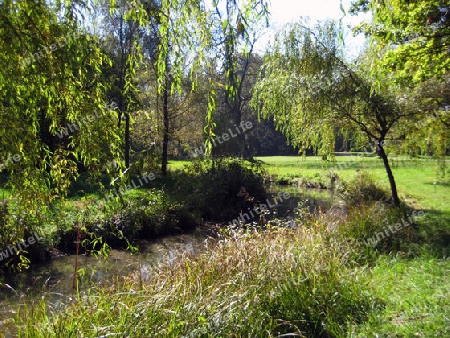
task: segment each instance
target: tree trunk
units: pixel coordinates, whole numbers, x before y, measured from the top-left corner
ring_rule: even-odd
[[[377,145],[377,154],[382,158],[385,169],[388,176],[389,181],[391,190],[392,200],[395,207],[400,207],[400,201],[398,196],[397,191],[395,180],[390,166],[389,163],[388,158],[381,143],[380,143],[378,144]]]
[[[167,80],[166,82],[163,93],[163,122],[164,126],[163,133],[163,140],[162,159],[161,170],[163,177],[167,176],[168,151],[169,135],[169,122],[168,99],[168,95],[169,95],[167,87]]]

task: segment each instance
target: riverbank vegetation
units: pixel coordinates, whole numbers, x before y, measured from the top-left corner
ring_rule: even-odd
[[[417,230],[427,226],[427,222],[422,220],[375,247],[368,247],[362,240],[366,233],[382,231],[386,221],[395,223],[395,211],[381,210],[379,204],[361,206],[350,212],[347,220],[332,226],[326,217],[297,219],[298,225],[295,229],[276,227],[258,231],[240,229],[223,231],[219,237],[209,240],[205,251],[197,255],[183,254],[170,263],[164,262],[155,267],[150,276],[144,276],[138,271],[124,279],[118,278],[112,286],[89,292],[82,292],[62,308],[40,301],[28,303],[21,308],[15,322],[9,322],[8,327],[22,337],[67,337],[75,335],[90,337],[112,334],[127,336],[228,336],[275,336],[288,333],[298,336],[326,336],[341,337],[351,333],[356,336],[378,332],[404,335],[445,336],[450,329],[447,317],[450,309],[446,301],[448,281],[445,277],[450,266],[448,260],[428,254],[423,240],[415,235]]]
[[[316,22],[301,18],[280,28],[266,46],[259,46],[260,37],[272,31],[269,0],[133,0],[66,1],[0,0],[0,275],[0,289],[22,297],[15,318],[0,318],[1,335],[26,337],[111,336],[302,336],[333,337],[356,336],[449,336],[449,312],[444,290],[448,290],[450,205],[448,156],[450,151],[450,78],[449,74],[450,6],[429,0],[419,2],[364,0],[340,3],[341,19]],[[79,286],[83,270],[73,265],[73,297],[57,303],[49,302],[47,289],[39,301],[15,290],[14,277],[40,260],[75,252],[77,256],[107,256],[112,248],[137,252],[141,241],[207,228],[214,229],[203,251],[179,253],[145,271],[118,277],[107,285]],[[285,207],[285,216],[269,201],[267,192],[274,184],[328,192],[334,204],[312,208],[305,202]],[[363,33],[369,42],[359,55],[348,56],[344,41],[348,16],[362,13],[368,21],[352,27],[355,34]],[[284,201],[295,202],[286,191],[277,191]]]
[[[414,207],[425,212],[399,231],[389,232],[388,228],[415,211],[406,205],[400,210],[391,207],[385,198],[390,195],[377,178],[366,171],[360,173],[353,171],[353,178],[343,182],[350,197],[345,215],[324,211],[315,215],[299,208],[296,213],[295,226],[281,219],[266,228],[245,227],[236,229],[224,228],[207,240],[205,250],[199,253],[179,253],[173,259],[156,264],[150,274],[139,270],[128,276],[116,278],[111,285],[77,293],[75,298],[57,306],[42,300],[28,300],[20,307],[16,319],[7,321],[5,328],[24,337],[68,337],[74,334],[89,337],[108,334],[175,337],[182,336],[275,336],[288,333],[297,336],[340,337],[348,335],[365,336],[378,332],[389,335],[401,335],[444,336],[450,332],[450,326],[447,319],[450,309],[446,302],[447,281],[450,230],[447,210],[425,207],[422,202],[432,204],[430,200],[417,199]],[[399,191],[403,194],[403,183],[408,183],[408,168],[398,167],[399,175]],[[308,161],[300,158],[279,158],[276,170],[293,161]],[[367,239],[387,230],[387,235],[372,245]],[[442,186],[437,186],[443,199],[446,189]],[[325,175],[327,170],[311,168]],[[313,158],[309,162],[312,167],[317,159]]]
[[[56,200],[45,208],[39,208],[36,212],[39,216],[35,224],[26,223],[28,228],[39,230],[45,240],[25,250],[8,251],[6,243],[14,243],[13,239],[17,224],[17,216],[14,212],[14,200],[5,200],[1,208],[2,238],[6,251],[0,263],[5,272],[14,272],[28,266],[33,255],[35,264],[44,254],[50,254],[53,249],[57,249],[64,253],[72,253],[76,251],[75,241],[81,240],[82,253],[101,251],[106,254],[111,247],[135,250],[135,242],[140,239],[154,239],[162,236],[190,232],[205,222],[225,222],[237,217],[240,210],[247,209],[266,199],[263,170],[253,164],[231,159],[214,160],[197,160],[187,165],[182,169],[171,172],[168,177],[159,177],[142,185],[121,191],[113,186],[108,190],[100,190],[86,180],[81,180],[72,186],[67,200]],[[139,180],[132,176],[131,181]],[[25,216],[23,222],[27,222]]]

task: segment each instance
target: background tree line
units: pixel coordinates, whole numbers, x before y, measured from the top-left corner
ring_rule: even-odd
[[[356,1],[348,12],[372,11],[373,19],[354,30],[366,34],[370,42],[367,52],[354,62],[347,62],[342,52],[340,25],[331,23],[308,27],[300,23],[291,25],[279,32],[271,49],[263,57],[253,52],[259,33],[268,23],[268,4],[263,0],[240,2],[230,0],[214,1],[210,4],[197,0],[95,1],[4,1],[0,4],[1,65],[0,86],[1,158],[17,154],[22,158],[8,166],[9,184],[19,195],[19,204],[36,212],[38,204],[64,195],[71,183],[83,172],[98,177],[105,168],[115,175],[125,170],[140,172],[158,166],[163,176],[167,174],[167,162],[170,157],[188,158],[195,148],[204,145],[206,152],[216,156],[236,156],[249,159],[256,155],[289,154],[296,149],[303,153],[312,151],[327,158],[336,150],[361,150],[369,143],[384,162],[396,205],[395,182],[389,168],[388,154],[435,155],[444,167],[449,148],[448,79],[449,8],[431,1],[422,2],[367,0]],[[218,147],[211,147],[215,137],[243,121],[251,121],[255,127]],[[85,118],[93,120],[64,138],[56,137],[63,127]],[[106,111],[112,101],[118,105],[114,111]],[[101,118],[93,119],[91,113],[100,112]],[[110,168],[104,163],[116,163]]]

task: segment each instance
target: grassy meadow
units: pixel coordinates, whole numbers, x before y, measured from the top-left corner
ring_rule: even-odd
[[[394,157],[390,159],[393,172],[401,198],[408,203],[424,208],[450,212],[450,162],[446,162],[446,175],[444,179],[436,161],[428,159],[412,159],[405,157]],[[362,171],[367,171],[376,179],[379,184],[387,189],[389,188],[387,177],[382,161],[377,157],[341,156],[336,156],[334,161],[323,161],[321,157],[311,156],[305,157],[276,156],[272,157],[256,157],[270,173],[280,176],[294,176],[327,181],[330,171],[335,172],[342,180],[349,180]]]
[[[44,300],[24,303],[15,320],[6,321],[5,328],[19,337],[323,337],[450,337],[450,262],[449,258],[450,224],[450,209],[449,168],[445,177],[440,177],[433,160],[394,159],[393,168],[401,199],[407,203],[400,212],[378,203],[363,202],[348,206],[348,217],[337,219],[324,215],[314,216],[299,212],[295,229],[279,226],[257,230],[252,228],[238,229],[223,229],[213,238],[208,239],[206,249],[198,255],[182,253],[171,262],[163,262],[155,266],[150,279],[138,272],[125,278],[118,278],[112,286],[87,293],[80,293],[64,307],[48,304]],[[357,194],[363,186],[378,191],[388,188],[381,161],[373,157],[361,159],[348,156],[338,156],[335,162],[325,162],[317,157],[261,157],[256,159],[270,174],[292,179],[299,178],[328,182],[331,170]],[[409,226],[393,234],[373,247],[363,241],[414,210],[424,210],[425,215]],[[169,167],[172,171],[183,167],[184,161],[171,161]],[[364,172],[367,183],[356,178]]]

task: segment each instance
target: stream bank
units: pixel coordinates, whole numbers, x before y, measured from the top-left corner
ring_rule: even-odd
[[[11,276],[5,281],[5,286],[0,289],[0,318],[4,319],[13,317],[21,304],[39,301],[42,297],[55,306],[64,305],[74,297],[73,281],[75,260],[78,259],[79,291],[87,291],[93,286],[106,286],[110,283],[136,273],[143,279],[151,278],[155,265],[162,261],[170,261],[181,255],[187,254],[194,255],[204,250],[206,244],[213,245],[215,233],[221,226],[208,225],[210,226],[200,227],[189,233],[172,236],[164,236],[152,241],[142,240],[138,242],[139,251],[135,255],[123,250],[112,249],[106,259],[98,258],[81,253],[77,258],[75,254],[59,255],[43,263],[34,265],[28,270],[22,273]],[[268,198],[274,200],[280,193],[290,196],[268,210],[267,220],[292,220],[298,207],[309,210],[310,214],[330,209],[336,203],[336,197],[328,190],[309,190],[286,186],[273,186],[268,189]],[[252,220],[248,223],[257,222],[257,220]]]

